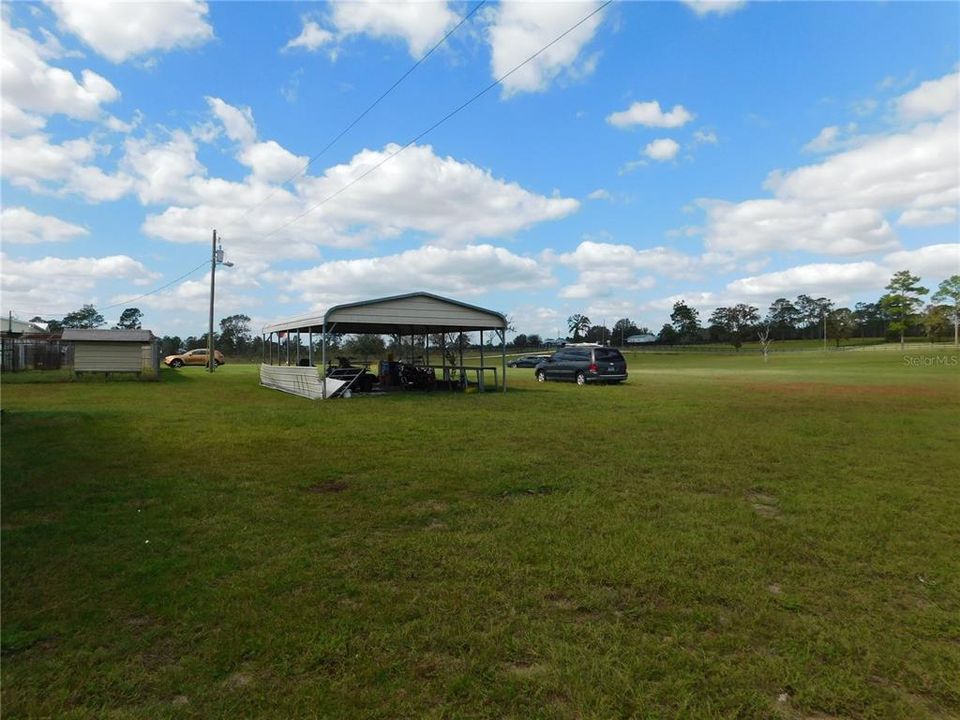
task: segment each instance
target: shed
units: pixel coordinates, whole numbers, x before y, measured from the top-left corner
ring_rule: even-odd
[[[146,372],[159,376],[159,349],[154,334],[149,330],[135,330],[119,329],[109,330],[87,329],[64,329],[62,336],[63,341],[72,342],[74,347],[74,372],[78,374],[85,372],[131,372],[139,374]]]
[[[506,391],[506,373],[505,336],[508,323],[504,314],[424,291],[332,306],[324,312],[300,316],[263,326],[264,360],[261,366],[261,384],[313,399],[327,397],[333,388],[327,386],[333,381],[326,379],[327,351],[326,339],[333,333],[422,335],[453,333],[480,332],[480,365],[465,366],[462,360],[457,368],[462,376],[468,371],[475,372],[479,386],[484,387],[486,372],[493,371],[494,386],[498,386],[498,375],[502,380],[502,389]],[[292,366],[289,357],[285,361],[281,358],[279,339],[291,333],[307,333],[310,339],[308,344],[309,352],[305,367],[298,361]],[[500,341],[500,366],[484,365],[483,332],[495,332]],[[314,367],[312,336],[315,332],[321,334],[321,367]],[[446,374],[456,366],[447,366],[445,354],[443,365],[433,366]]]

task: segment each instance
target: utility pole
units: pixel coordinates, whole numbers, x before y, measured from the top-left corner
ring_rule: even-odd
[[[212,233],[211,276],[210,295],[209,318],[208,349],[208,362],[209,372],[213,373],[216,365],[214,355],[215,350],[214,341],[214,307],[215,285],[215,276],[217,261],[217,232],[215,228]]]
[[[826,320],[826,313],[825,309],[822,309],[822,315],[823,337],[823,351],[826,352],[827,350],[827,343]]]
[[[218,241],[217,232],[214,228],[212,236],[211,273],[210,299],[209,318],[208,351],[208,358],[209,372],[213,373],[216,367],[215,354],[214,331],[214,308],[215,286],[215,274],[217,265],[221,264],[227,267],[233,267],[233,263],[224,260],[224,255],[222,247],[218,247]]]

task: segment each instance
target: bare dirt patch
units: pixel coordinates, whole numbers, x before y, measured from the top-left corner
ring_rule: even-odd
[[[452,672],[458,672],[462,669],[464,664],[461,659],[453,656],[441,653],[424,653],[416,662],[414,666],[414,672],[418,677],[426,679],[433,678]]]
[[[547,485],[540,485],[533,487],[520,487],[508,489],[501,492],[500,496],[504,498],[515,497],[536,496],[551,495],[554,491],[554,487]]]
[[[531,661],[525,661],[521,660],[512,663],[508,663],[505,667],[506,672],[515,677],[520,678],[534,678],[545,674],[548,670],[548,666],[544,664]]]
[[[451,506],[447,502],[436,500],[424,500],[412,504],[408,508],[416,514],[445,513]]]
[[[251,674],[243,672],[235,672],[226,678],[223,683],[224,686],[229,689],[239,689],[248,686],[253,682],[253,678]]]
[[[756,513],[762,517],[773,519],[777,519],[782,517],[782,513],[778,505],[778,498],[770,494],[762,492],[751,492],[747,494],[747,499]]]
[[[561,610],[570,611],[577,609],[577,604],[569,598],[559,593],[550,593],[545,596],[545,600],[551,605]]]

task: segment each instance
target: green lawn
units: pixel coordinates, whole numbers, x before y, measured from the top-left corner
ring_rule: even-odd
[[[955,352],[935,350],[776,355],[765,365],[758,356],[642,355],[631,357],[629,384],[609,388],[533,383],[531,369],[511,370],[508,394],[416,394],[315,403],[258,387],[256,366],[227,365],[211,376],[200,369],[164,370],[162,383],[98,381],[43,383],[28,375],[5,376],[2,391],[2,683],[4,717],[111,718],[621,718],[951,718],[960,716],[960,368]]]

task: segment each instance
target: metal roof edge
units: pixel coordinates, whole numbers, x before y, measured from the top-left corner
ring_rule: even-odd
[[[426,297],[498,317],[503,321],[506,327],[507,322],[506,318],[502,313],[425,291],[416,291],[407,293],[336,305],[329,308],[323,315],[324,321],[328,320],[329,315],[335,311],[349,308],[365,306],[383,302],[406,299],[416,297]]]
[[[287,331],[291,326],[301,323],[305,325],[322,325],[327,323],[331,313],[340,310],[417,297],[426,297],[445,303],[487,314],[500,319],[506,328],[507,320],[505,315],[497,311],[464,302],[425,291],[412,292],[347,303],[332,306],[322,313],[307,313],[264,324],[260,330],[265,334],[280,331]]]
[[[70,328],[63,328],[60,338],[65,341],[87,341],[110,342],[148,342],[158,338],[148,329]]]

